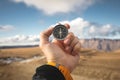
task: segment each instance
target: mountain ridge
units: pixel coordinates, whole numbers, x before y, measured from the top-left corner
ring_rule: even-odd
[[[80,39],[81,44],[83,48],[87,48],[99,50],[108,51],[113,51],[119,49],[120,49],[120,39],[102,39],[95,38],[91,39]]]
[[[80,39],[81,45],[83,48],[87,48],[99,50],[108,51],[112,51],[120,49],[120,39],[104,39],[96,38],[93,38],[89,39]],[[40,45],[38,44],[34,45],[18,45],[12,46],[14,45],[8,46],[0,46],[0,49],[15,48],[20,48],[33,47],[37,47]]]

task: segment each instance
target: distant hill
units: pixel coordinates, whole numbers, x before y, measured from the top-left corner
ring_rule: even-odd
[[[113,39],[115,40],[109,39],[99,39],[93,38],[95,39],[80,39],[81,43],[83,48],[88,48],[100,50],[107,51],[111,51],[120,49],[120,39],[115,39],[117,40]]]
[[[34,47],[38,47],[38,45],[18,45],[14,46],[10,45],[12,46],[0,46],[0,49],[4,49],[15,48],[23,48]]]

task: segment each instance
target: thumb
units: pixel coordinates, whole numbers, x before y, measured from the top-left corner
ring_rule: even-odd
[[[53,27],[51,27],[46,30],[40,33],[40,45],[41,45],[49,43],[49,38],[52,33],[53,29]]]

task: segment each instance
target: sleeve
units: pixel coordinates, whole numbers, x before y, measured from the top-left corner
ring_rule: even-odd
[[[36,69],[36,73],[34,75],[32,80],[65,80],[65,78],[61,71],[57,68],[53,66],[49,65],[45,65],[41,66]]]

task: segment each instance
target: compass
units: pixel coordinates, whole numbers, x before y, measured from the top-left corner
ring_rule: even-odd
[[[63,25],[61,24],[59,24],[55,26],[53,30],[53,34],[54,38],[59,39],[57,40],[62,40],[66,37],[68,33],[68,29]]]

